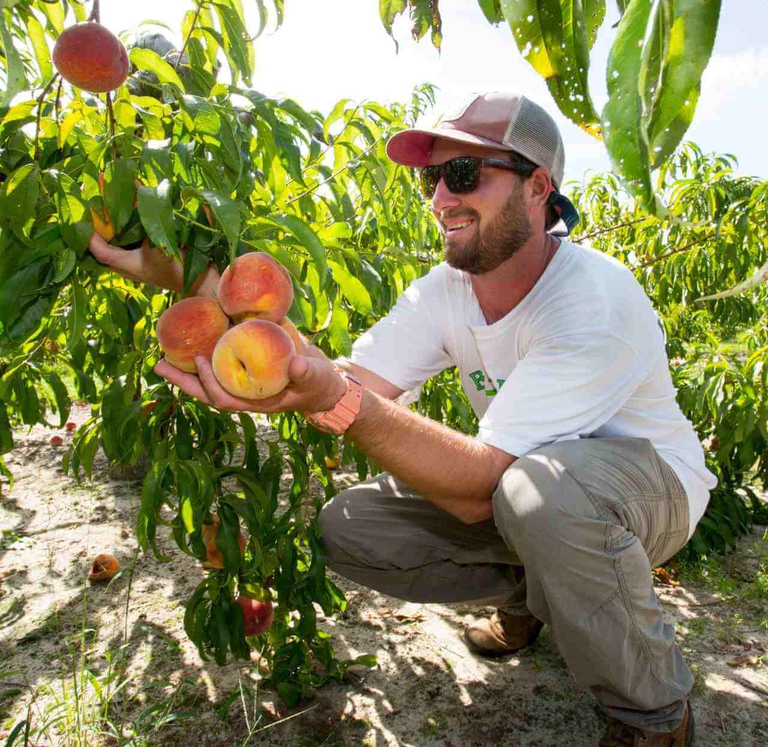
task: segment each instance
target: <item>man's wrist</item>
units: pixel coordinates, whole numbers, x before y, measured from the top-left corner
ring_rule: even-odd
[[[333,397],[329,397],[330,406],[325,409],[303,413],[308,423],[320,430],[338,435],[343,434],[355,420],[361,409],[363,388],[360,382],[355,377],[341,369],[335,368],[334,370],[337,375],[337,381],[345,387],[341,395],[337,397],[338,391],[334,391]]]

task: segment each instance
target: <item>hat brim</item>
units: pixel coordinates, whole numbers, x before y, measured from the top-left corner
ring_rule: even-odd
[[[514,149],[496,141],[449,128],[442,127],[429,129],[412,129],[403,131],[396,134],[389,139],[386,146],[387,155],[394,162],[405,166],[422,167],[430,165],[434,140],[437,138],[510,152]]]

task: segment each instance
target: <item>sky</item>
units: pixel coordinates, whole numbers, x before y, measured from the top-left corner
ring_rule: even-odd
[[[378,0],[285,0],[285,21],[277,31],[272,23],[256,43],[256,73],[251,87],[269,96],[289,96],[306,108],[328,113],[340,98],[383,102],[408,101],[413,87],[425,81],[439,86],[437,105],[419,124],[432,125],[442,110],[450,110],[469,93],[484,90],[521,92],[539,103],[555,117],[563,137],[566,152],[565,181],[582,179],[586,172],[607,170],[611,167],[603,145],[587,135],[560,114],[541,78],[519,54],[508,25],[490,26],[475,0],[439,0],[443,23],[442,51],[435,50],[427,34],[418,44],[411,39],[409,22],[402,16],[393,28],[400,52],[379,21]],[[724,0],[713,56],[704,74],[699,106],[686,138],[694,141],[706,152],[731,153],[739,159],[738,173],[768,179],[768,147],[761,136],[768,120],[768,3],[764,0]],[[116,33],[135,28],[144,20],[159,20],[178,31],[184,13],[195,6],[194,0],[101,0],[101,21]],[[605,67],[618,15],[615,0],[608,0],[608,14],[591,55],[590,88],[597,111],[606,101]],[[250,28],[256,33],[255,1],[244,0]],[[271,0],[263,0],[272,12]]]

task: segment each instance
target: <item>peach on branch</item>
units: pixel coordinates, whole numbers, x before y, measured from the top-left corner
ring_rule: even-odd
[[[128,55],[124,46],[114,34],[101,24],[94,22],[87,22],[74,25],[64,30],[57,39],[53,51],[53,61],[60,75],[75,87],[94,93],[107,92],[118,88],[127,78],[130,66]]]
[[[220,523],[220,518],[216,513],[211,524],[203,524],[201,535],[206,548],[207,560],[203,562],[203,567],[213,569],[223,569],[225,566],[223,556],[216,545],[215,541],[218,534]],[[241,555],[245,552],[246,542],[246,535],[241,531],[238,536],[238,543]]]
[[[294,345],[289,335],[278,325],[266,320],[249,320],[233,327],[220,338],[213,353],[212,364],[216,379],[226,391],[235,396],[255,400],[263,399],[279,393],[289,383],[288,366],[295,353]]]
[[[249,319],[264,319],[277,323],[281,321],[290,308],[293,301],[293,288],[288,271],[268,254],[261,252],[253,252],[239,257],[224,271],[219,282],[218,293],[219,302],[226,314],[237,321]]]
[[[214,299],[199,297],[192,297],[177,302],[162,314],[157,324],[157,334],[158,340],[168,362],[180,370],[192,373],[197,371],[194,361],[195,357],[200,355],[210,359],[218,341],[229,327],[229,320]]]
[[[243,613],[244,631],[246,636],[253,636],[260,635],[267,631],[272,625],[274,621],[274,609],[271,600],[258,600],[242,595],[237,597],[236,602],[241,608]]]

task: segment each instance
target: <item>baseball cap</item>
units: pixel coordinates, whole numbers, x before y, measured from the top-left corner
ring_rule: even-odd
[[[473,95],[454,112],[443,116],[434,128],[414,128],[398,132],[387,141],[386,152],[392,161],[405,166],[420,167],[429,166],[433,144],[436,138],[518,153],[549,172],[555,190],[550,197],[550,201],[570,232],[580,220],[575,205],[558,191],[563,180],[565,159],[563,142],[555,121],[542,107],[521,94],[490,92]]]

